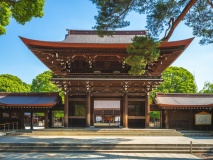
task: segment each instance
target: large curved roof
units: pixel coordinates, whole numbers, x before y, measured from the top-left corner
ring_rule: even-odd
[[[78,64],[74,64],[76,60],[83,62],[84,68],[81,73],[87,73],[91,71],[91,65],[88,63],[92,63],[93,71],[100,71],[102,68],[98,68],[105,61],[110,62],[110,67],[115,67],[111,69],[115,71],[119,70],[124,73],[128,73],[129,67],[125,64],[124,68],[122,68],[124,63],[125,58],[129,56],[127,53],[126,48],[131,42],[131,38],[136,35],[140,35],[145,36],[147,32],[143,30],[139,31],[116,31],[112,37],[111,36],[102,38],[97,35],[96,31],[80,30],[68,30],[65,40],[58,42],[46,41],[34,40],[21,37],[20,38],[33,53],[50,69],[57,75],[69,75],[81,70],[78,68],[74,69],[71,71],[62,73],[62,71],[67,70],[65,64],[67,64],[73,68],[80,65]],[[160,76],[162,72],[176,60],[183,52],[186,49],[193,39],[193,38],[184,40],[162,43],[159,48],[161,53],[158,60],[147,66],[147,75],[156,76]],[[84,69],[88,67],[88,70]],[[101,73],[105,72],[103,70]],[[104,66],[101,67],[104,68]]]

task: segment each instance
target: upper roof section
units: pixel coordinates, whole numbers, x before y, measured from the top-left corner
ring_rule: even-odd
[[[61,99],[59,96],[59,94],[55,92],[53,93],[12,93],[0,92],[0,108],[1,106],[4,107],[52,107],[60,103]]]
[[[154,99],[154,103],[158,105],[160,107],[168,108],[177,107],[208,107],[206,106],[212,107],[213,105],[213,94],[196,94],[178,93],[156,93],[156,98]]]
[[[57,42],[34,40],[20,37],[27,47],[31,50],[33,54],[45,64],[49,69],[53,71],[55,75],[60,76],[67,76],[79,74],[84,75],[90,74],[95,76],[100,73],[101,75],[108,74],[115,76],[128,75],[128,71],[130,70],[130,66],[125,63],[125,60],[129,55],[126,48],[131,43],[131,39],[136,35],[146,35],[146,31],[143,30],[139,31],[116,31],[112,37],[110,36],[102,38],[97,35],[96,31],[80,30],[68,30],[68,33],[64,41]],[[192,42],[193,38],[177,41],[161,43],[160,48],[160,56],[157,60],[146,66],[146,73],[143,75],[154,76],[160,76],[162,72],[176,60],[183,52],[189,45]]]
[[[132,38],[137,35],[140,36],[146,36],[146,30],[128,31],[112,31],[113,36],[106,36],[102,37],[98,36],[96,31],[88,30],[68,30],[68,34],[66,36],[64,41],[61,42],[72,43],[81,43],[106,44],[128,44],[132,42]]]

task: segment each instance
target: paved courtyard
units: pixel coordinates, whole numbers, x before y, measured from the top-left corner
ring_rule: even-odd
[[[174,136],[0,136],[0,143],[63,143],[84,144],[190,144],[190,140],[194,144],[213,144],[213,137],[207,136],[209,137],[197,136],[199,137],[194,137]]]
[[[143,160],[191,160],[200,159],[190,154],[170,154],[162,153],[164,154],[154,153],[66,153],[68,152],[62,153],[63,152],[57,153],[8,153],[2,152],[4,153],[0,153],[0,159],[3,160],[24,160],[22,159],[29,160],[38,160],[36,159],[48,160],[69,159],[76,160],[83,159],[88,160],[86,159],[94,160],[105,159],[105,160],[109,159],[120,160],[125,159],[125,160],[129,159],[134,160],[132,159]]]
[[[75,143],[82,144],[118,144],[189,144],[191,140],[193,144],[213,144],[213,137],[195,137],[173,136],[0,136],[0,143],[70,143],[77,144]],[[114,153],[103,152],[105,153],[99,152],[77,152],[79,153],[71,152],[67,152],[45,153],[36,153],[28,152],[24,153],[20,152],[16,153],[10,152],[0,152],[0,160],[20,160],[24,159],[28,160],[32,159],[52,159],[95,159],[138,159],[145,160],[149,159],[158,160],[187,160],[200,159],[193,155],[189,154],[157,153],[120,153],[112,152]]]

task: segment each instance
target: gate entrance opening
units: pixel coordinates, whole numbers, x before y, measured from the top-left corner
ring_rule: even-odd
[[[25,129],[44,129],[45,127],[45,113],[43,112],[24,112],[24,125]]]
[[[94,100],[94,126],[97,127],[119,127],[120,125],[120,100]]]

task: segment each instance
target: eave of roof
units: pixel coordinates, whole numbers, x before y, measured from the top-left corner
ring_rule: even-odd
[[[60,100],[59,94],[55,92],[49,93],[14,93],[0,92],[0,106],[5,107],[52,107],[56,105]]]
[[[122,43],[117,44],[117,43],[110,44],[104,43],[106,44],[96,43],[74,43],[58,42],[44,41],[28,39],[29,38],[20,37],[20,38],[24,43],[25,45],[29,47],[31,45],[41,47],[45,47],[62,48],[113,48],[122,49],[126,48],[129,43],[122,44]],[[161,43],[160,48],[160,49],[163,48],[179,46],[185,45],[186,46],[185,48],[191,43],[194,38],[191,38],[187,39],[178,41],[174,41],[163,43]]]
[[[101,57],[102,55],[107,56],[114,56],[121,55],[126,58],[128,55],[126,51],[126,47],[131,43],[77,43],[65,42],[63,41],[59,42],[44,41],[28,39],[23,37],[19,37],[38,59],[39,59],[49,68],[57,75],[62,75],[61,70],[63,70],[60,63],[54,58],[49,58],[45,53],[52,54],[50,55],[57,53],[67,57],[72,56],[77,56],[75,55],[83,56],[87,55],[92,56],[92,55],[96,56],[99,52]],[[183,40],[161,43],[159,48],[161,52],[159,59],[148,66],[147,74],[151,76],[160,76],[164,70],[174,62],[183,52],[189,45],[192,42],[193,38]],[[84,34],[87,36],[94,35],[94,31],[92,31],[87,35],[90,31],[86,31],[80,30],[78,31],[74,30],[74,35]],[[68,73],[63,73],[66,75],[71,74],[67,72]],[[131,31],[132,36],[134,31]],[[118,36],[119,35],[123,32],[119,32]],[[72,32],[73,30],[67,30]],[[106,49],[108,53],[106,55]],[[80,52],[77,50],[81,50]]]
[[[213,107],[213,94],[197,94],[179,93],[156,93],[156,97],[154,99],[154,103],[160,107],[172,108],[179,107],[198,108]]]

